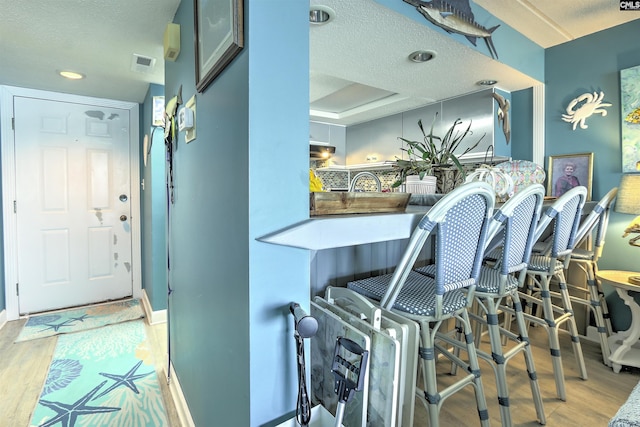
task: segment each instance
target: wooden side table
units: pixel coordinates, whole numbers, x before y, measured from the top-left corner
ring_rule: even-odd
[[[619,296],[630,309],[632,315],[630,327],[625,331],[620,331],[609,337],[609,344],[611,351],[610,361],[615,373],[619,373],[622,366],[629,366],[640,367],[640,307],[629,292],[640,292],[640,286],[629,282],[629,277],[640,275],[640,273],[626,271],[610,270],[602,270],[597,273],[597,277],[601,280],[606,282],[615,288]]]

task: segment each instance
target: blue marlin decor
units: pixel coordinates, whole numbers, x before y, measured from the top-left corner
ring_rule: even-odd
[[[468,0],[434,0],[430,1],[410,0],[402,0],[407,3],[413,5],[426,19],[450,33],[455,33],[463,35],[475,46],[477,38],[483,38],[485,41],[492,58],[497,59],[498,55],[491,38],[492,33],[500,26],[498,25],[488,29],[482,26],[476,22]]]

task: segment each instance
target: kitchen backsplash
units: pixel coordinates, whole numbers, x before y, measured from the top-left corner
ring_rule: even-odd
[[[350,179],[356,175],[360,171],[327,171],[317,170],[316,174],[323,183],[323,187],[327,190],[348,190],[350,183]],[[381,183],[382,191],[395,191],[391,187],[396,178],[396,172],[391,170],[370,170],[370,172],[377,176]],[[377,184],[375,180],[368,176],[362,176],[357,181],[356,190],[365,191],[377,191]]]
[[[349,189],[351,179],[361,172],[365,171],[373,173],[380,180],[382,191],[400,191],[400,188],[392,188],[392,184],[397,180],[397,172],[392,169],[382,169],[373,167],[369,169],[360,166],[357,170],[339,169],[331,169],[328,161],[318,160],[310,162],[310,168],[313,169],[316,175],[323,182],[323,188],[327,191],[336,190],[341,191],[345,191]],[[365,175],[359,178],[356,186],[356,190],[363,191],[377,191],[377,184],[374,179]],[[463,165],[467,174],[472,172],[477,168],[483,165],[483,163],[469,163]],[[488,162],[487,163],[492,164],[495,162]]]

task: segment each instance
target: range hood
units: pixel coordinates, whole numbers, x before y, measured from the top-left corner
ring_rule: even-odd
[[[335,151],[335,147],[327,144],[318,143],[314,142],[310,142],[309,151],[310,149],[310,159],[326,159],[331,158]]]

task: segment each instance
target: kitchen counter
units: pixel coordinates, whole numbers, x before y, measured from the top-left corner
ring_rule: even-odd
[[[300,248],[312,250],[319,250],[344,247],[403,239],[409,238],[413,230],[422,218],[442,195],[412,195],[409,204],[404,213],[357,214],[314,216],[309,219],[261,237],[256,239],[263,242]],[[583,215],[587,215],[593,208],[597,202],[587,202],[583,210]],[[545,206],[551,205],[554,201],[545,201]]]
[[[343,247],[409,238],[411,233],[425,213],[429,211],[430,206],[414,205],[409,204],[403,213],[358,214],[317,216],[256,239],[263,242],[313,250],[318,250]]]

